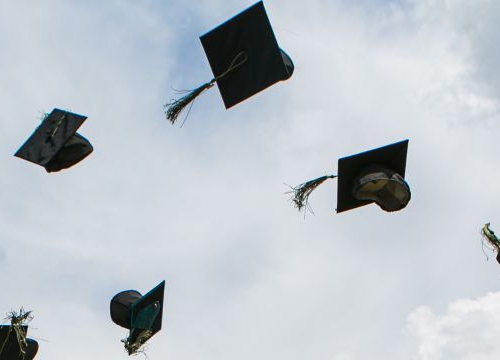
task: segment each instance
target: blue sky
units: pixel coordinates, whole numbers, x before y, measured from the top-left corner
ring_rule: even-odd
[[[198,37],[250,5],[250,1],[103,1],[49,0],[43,2],[0,0],[0,100],[0,150],[2,199],[0,203],[0,268],[3,278],[0,312],[23,307],[35,313],[30,334],[41,343],[37,359],[118,359],[127,357],[119,340],[127,333],[109,320],[109,299],[120,290],[135,289],[143,293],[166,279],[166,301],[163,330],[150,340],[147,352],[150,359],[263,359],[378,360],[415,359],[419,360],[496,359],[498,355],[498,266],[492,254],[487,262],[482,252],[479,230],[486,221],[500,229],[496,160],[500,86],[497,69],[499,6],[495,1],[435,0],[384,2],[311,0],[306,3],[280,0],[264,2],[280,46],[293,58],[296,68],[293,77],[226,111],[215,87],[198,99],[182,129],[165,121],[162,105],[175,95],[173,88],[194,88],[213,77]],[[410,138],[406,177],[412,189],[412,200],[405,210],[388,215],[373,205],[335,216],[336,184],[334,180],[317,189],[310,199],[315,215],[299,215],[287,200],[287,186],[336,171],[337,158]],[[90,117],[78,131],[92,142],[95,152],[76,167],[55,174],[11,156],[38,124],[43,114],[58,106]]]

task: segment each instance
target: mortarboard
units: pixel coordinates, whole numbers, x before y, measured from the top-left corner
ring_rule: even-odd
[[[43,119],[40,125],[14,155],[44,167],[47,172],[54,172],[71,167],[89,155],[94,150],[89,141],[76,132],[87,118],[87,117],[59,109],[55,109]]]
[[[8,325],[0,325],[0,360],[33,360],[38,351],[38,343],[32,339],[26,339],[26,343],[23,347],[24,349],[22,350],[15,329],[14,331],[14,326]],[[28,326],[19,326],[20,330],[23,334],[24,339],[27,334]],[[24,357],[22,351],[25,352]]]
[[[366,205],[376,200],[374,199],[363,199],[363,195],[359,195],[363,190],[363,186],[379,187],[374,189],[367,188],[367,194],[373,190],[375,191],[375,196],[379,196],[378,191],[385,189],[389,191],[400,189],[399,187],[392,189],[387,187],[400,182],[394,181],[389,181],[394,177],[404,179],[405,174],[408,140],[405,140],[400,142],[339,159],[338,164],[337,213],[349,210]],[[397,204],[389,204],[389,208],[384,210],[390,211],[401,210],[398,208],[399,201],[396,199]],[[406,203],[410,200],[409,186],[408,189],[408,197]],[[379,206],[384,206],[378,203]],[[388,210],[394,208],[394,210]]]
[[[161,330],[164,299],[165,280],[163,281],[143,297],[137,290],[128,290],[120,292],[113,297],[110,303],[110,313],[112,321],[116,324],[130,330],[128,338],[122,341],[125,343],[125,347],[129,355],[136,353],[145,342],[159,331]]]
[[[408,144],[408,139],[400,142],[339,159],[338,164],[338,175],[324,176],[304,183],[293,188],[294,197],[292,201],[299,210],[308,205],[308,197],[315,188],[329,178],[338,178],[337,197],[337,213],[339,213],[375,202],[384,210],[390,212],[403,209],[410,200],[411,194],[409,186],[404,179]]]
[[[262,0],[200,37],[201,42],[215,78],[177,100],[173,100],[165,106],[167,117],[173,124],[180,112],[200,94],[217,83],[222,98],[227,109],[243,101],[277,82],[290,78],[294,70],[294,66],[290,57],[279,47],[268,18]]]

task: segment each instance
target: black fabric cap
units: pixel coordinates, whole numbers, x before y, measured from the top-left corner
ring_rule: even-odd
[[[131,315],[132,305],[139,300],[143,296],[138,291],[134,290],[127,290],[119,293],[115,295],[112,299],[110,303],[110,315],[113,322],[118,325],[127,329],[131,329]]]
[[[407,151],[409,140],[405,140],[400,142],[392,144],[354,155],[342,158],[338,160],[338,177],[337,200],[337,213],[339,213],[369,204],[374,201],[368,201],[358,200],[352,195],[354,181],[360,174],[364,170],[371,165],[380,165],[392,170],[404,178],[405,174]]]
[[[152,331],[151,337],[152,336],[161,330],[164,299],[165,281],[162,282],[132,305],[131,314],[131,326],[132,326],[129,338],[129,340],[132,344],[141,331],[146,329],[140,328],[136,328],[138,325],[143,311],[149,312],[149,308],[160,306],[159,312],[152,323],[151,329],[147,329]]]
[[[14,328],[9,332],[11,325],[0,325],[0,350],[4,344],[2,352],[0,354],[0,360],[21,360],[23,359],[18,342]],[[26,350],[26,355],[24,360],[33,360],[38,350],[38,344],[35,340],[27,339],[28,346]],[[28,326],[21,326],[26,335],[28,328]]]
[[[88,117],[58,109],[54,109],[15,154],[15,156],[42,166],[49,172],[58,171],[70,167],[83,159],[91,153],[93,149],[89,141],[75,132],[83,123]]]
[[[226,108],[227,109],[263,90],[279,81],[288,79],[292,75],[294,67],[290,57],[280,49],[265,10],[262,0],[250,7],[209,32],[201,36],[200,39],[217,83]],[[231,66],[241,62],[241,60],[246,60],[236,67],[224,76],[222,76]]]

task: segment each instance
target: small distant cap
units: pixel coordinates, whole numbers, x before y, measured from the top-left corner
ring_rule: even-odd
[[[151,331],[151,337],[161,329],[164,298],[165,281],[163,281],[143,297],[137,290],[128,290],[120,292],[113,297],[110,303],[110,313],[112,321],[116,324],[130,330],[130,334],[128,339],[129,343],[134,343],[136,339],[142,331],[146,330]]]
[[[364,174],[369,167],[376,166],[391,170],[404,179],[405,173],[408,144],[409,140],[399,142],[361,153],[339,159],[338,164],[337,212],[339,213],[369,204],[373,202],[368,200],[357,200],[353,194],[353,188],[355,181],[359,176]]]
[[[11,327],[10,325],[0,325],[0,360],[23,360],[21,352],[15,331]],[[27,345],[26,354],[24,360],[29,360],[33,360],[36,355],[38,351],[38,344],[35,340],[31,339],[27,339]],[[28,326],[21,326],[25,334],[27,334]]]
[[[82,136],[75,133],[88,117],[55,108],[43,121],[41,124],[15,154],[15,156],[37,164],[44,167],[47,172],[55,172],[72,166],[82,160],[92,152],[93,148],[89,141]]]
[[[279,47],[268,18],[262,1],[250,7],[209,32],[201,36],[200,38],[226,108],[227,109],[265,89],[279,81],[285,80],[292,76],[294,68],[291,58],[283,51]],[[233,70],[229,70],[233,64]]]

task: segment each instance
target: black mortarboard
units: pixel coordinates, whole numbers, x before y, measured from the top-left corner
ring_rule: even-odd
[[[279,47],[268,18],[262,0],[202,36],[200,38],[202,44],[211,67],[214,77],[211,81],[198,88],[180,100],[175,100],[167,105],[167,118],[173,122],[181,110],[202,92],[217,82],[226,110],[272,85],[279,81],[286,80],[291,77],[295,67],[290,57]]]
[[[279,47],[268,18],[262,0],[200,37],[214,76],[217,77],[225,72],[241,52],[246,60],[242,64],[226,75],[217,80],[218,87],[227,109],[254,95],[279,81],[288,79],[293,74],[293,64],[290,59]]]
[[[47,172],[56,172],[70,167],[82,160],[92,152],[93,148],[89,141],[76,132],[88,117],[55,108],[52,112],[45,117],[40,125],[14,155],[44,167]]]
[[[354,155],[338,159],[338,175],[324,176],[304,183],[296,187],[292,188],[294,195],[293,201],[296,207],[300,210],[308,205],[308,198],[313,190],[327,179],[338,177],[337,200],[337,213],[353,209],[374,202],[386,211],[397,211],[405,207],[411,198],[410,188],[404,179],[408,144],[408,139],[400,142],[389,145]]]
[[[38,344],[35,340],[31,339],[26,339],[26,346],[24,358],[23,356],[16,333],[12,325],[0,325],[0,360],[32,360],[36,356],[38,349]],[[27,334],[28,326],[20,326],[21,331],[24,333],[24,337]]]
[[[134,353],[151,337],[161,330],[164,298],[165,281],[163,281],[143,297],[137,290],[128,290],[120,292],[112,298],[110,305],[110,313],[112,321],[118,325],[130,330],[129,336],[124,342],[129,355]]]

